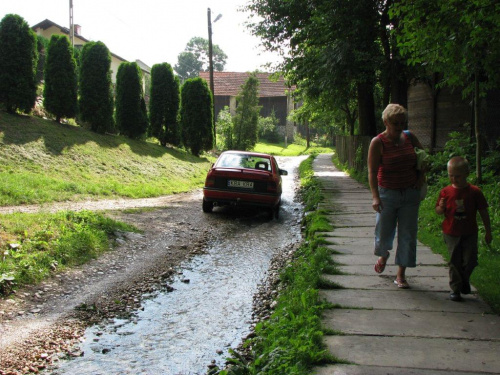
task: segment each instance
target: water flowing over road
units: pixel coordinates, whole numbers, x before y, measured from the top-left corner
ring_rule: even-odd
[[[280,220],[269,220],[265,212],[235,210],[231,208],[215,208],[213,214],[203,214],[201,210],[201,199],[198,210],[210,220],[213,231],[204,253],[196,256],[176,269],[176,275],[167,288],[152,292],[143,301],[141,308],[133,313],[131,318],[126,320],[115,319],[108,324],[97,325],[87,329],[81,348],[83,356],[63,362],[51,373],[61,374],[205,374],[210,363],[223,367],[230,348],[236,348],[252,328],[252,300],[260,284],[265,278],[272,258],[281,251],[287,251],[301,241],[300,222],[302,208],[296,197],[298,165],[305,157],[282,157],[277,159],[281,168],[288,170],[290,175],[283,177],[283,193]]]

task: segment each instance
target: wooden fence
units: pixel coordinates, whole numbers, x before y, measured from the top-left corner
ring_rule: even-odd
[[[372,137],[368,136],[342,136],[338,135],[336,138],[336,149],[339,161],[351,168],[361,172],[367,168],[368,160],[368,149]]]

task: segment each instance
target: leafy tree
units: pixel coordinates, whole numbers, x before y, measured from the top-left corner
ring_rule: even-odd
[[[218,114],[216,123],[217,143],[217,147],[223,150],[228,150],[233,149],[233,132],[234,128],[233,119],[228,106],[225,106]]]
[[[34,107],[36,99],[36,73],[38,53],[36,36],[24,19],[18,15],[12,14],[8,14],[0,21],[0,103],[4,103],[7,112],[12,113],[17,109],[27,113]]]
[[[358,108],[358,116],[360,135],[372,135],[376,133],[374,90],[377,78],[376,73],[384,59],[377,38],[380,33],[380,6],[388,2],[380,0],[359,1],[355,0],[320,0],[312,2],[293,0],[285,2],[278,0],[254,0],[245,8],[258,16],[258,21],[251,25],[254,33],[263,39],[264,46],[269,50],[280,52],[285,55],[282,67],[291,81],[303,89],[304,94],[313,97],[338,98],[346,93],[344,88],[354,85]]]
[[[479,105],[480,99],[490,88],[498,88],[500,81],[500,72],[497,65],[500,60],[500,4],[493,0],[432,0],[415,0],[410,3],[401,1],[395,3],[391,11],[392,16],[399,19],[401,25],[397,32],[399,47],[410,63],[416,65],[426,65],[430,72],[438,72],[443,74],[442,85],[463,88],[464,97],[474,92],[476,149],[476,171],[479,183],[481,180],[481,167],[482,143],[479,116],[481,111]]]
[[[258,121],[258,135],[259,139],[265,139],[270,142],[279,142],[279,135],[277,126],[279,125],[279,121],[275,113],[274,108],[269,117],[263,117],[259,116]]]
[[[117,127],[120,133],[130,138],[137,139],[146,134],[148,126],[147,121],[147,115],[145,105],[142,82],[142,73],[140,68],[136,62],[122,62],[119,67],[117,72],[116,93],[116,117]]]
[[[184,146],[190,150],[192,154],[198,156],[203,151],[207,151],[213,148],[214,143],[213,107],[212,96],[207,83],[204,79],[198,77],[186,80],[181,89],[181,107],[180,114],[181,120],[182,138]]]
[[[111,79],[111,56],[110,52],[103,42],[90,42],[85,44],[81,52],[80,59],[79,92],[80,96],[79,101],[79,109],[82,120],[88,122],[92,130],[99,133],[114,132],[114,127],[113,112],[114,108],[113,93],[113,89]]]
[[[45,67],[44,104],[45,109],[56,116],[56,121],[60,122],[61,117],[65,117],[72,118],[76,116],[77,110],[77,87],[76,64],[68,38],[61,35],[52,35],[49,45]]]
[[[179,83],[178,77],[174,76],[173,70],[170,64],[166,63],[153,65],[151,72],[151,87],[149,107],[150,109],[150,118],[151,134],[159,139],[160,143],[164,146],[168,143],[175,145],[180,145],[180,131],[178,121],[178,116],[180,100]]]
[[[259,81],[255,73],[252,73],[246,81],[236,99],[237,104],[236,111],[236,115],[234,119],[234,148],[238,150],[249,150],[253,148],[257,142],[258,121],[260,110],[258,94],[259,88]]]
[[[208,40],[201,37],[193,37],[186,46],[185,51],[180,53],[178,57],[178,62],[174,68],[182,81],[186,80],[186,79],[198,77],[200,71],[209,71],[209,44]],[[218,45],[214,44],[212,46],[212,54],[213,66],[215,71],[223,71],[227,60],[227,56]]]

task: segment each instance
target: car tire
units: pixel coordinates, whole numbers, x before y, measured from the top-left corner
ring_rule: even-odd
[[[274,215],[275,219],[279,219],[280,213],[280,205],[279,205],[275,208],[274,213]]]
[[[204,198],[203,201],[202,206],[203,212],[207,213],[211,213],[213,210],[213,206],[214,206],[213,202],[209,201],[206,201]]]

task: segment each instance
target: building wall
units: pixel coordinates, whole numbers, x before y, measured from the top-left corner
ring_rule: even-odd
[[[62,32],[60,28],[55,26],[52,26],[44,30],[40,28],[36,29],[36,33],[50,40],[51,36],[55,34],[58,35],[63,35],[68,37],[68,35]],[[111,78],[114,85],[116,82],[116,77],[119,65],[124,61],[120,59],[113,55],[111,55]],[[75,35],[74,40],[74,47],[85,45],[87,42],[78,37],[78,35]]]

